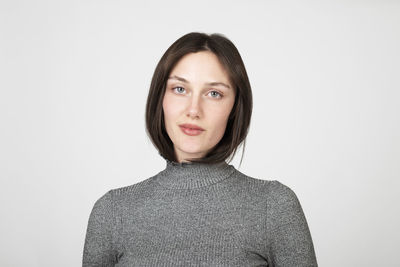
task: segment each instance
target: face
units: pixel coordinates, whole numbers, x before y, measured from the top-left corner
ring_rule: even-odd
[[[163,106],[165,126],[167,132],[174,145],[174,149],[178,162],[183,162],[187,158],[201,158],[216,145],[222,138],[224,134],[229,116],[234,104],[235,98],[235,92],[232,84],[230,83],[228,74],[218,59],[216,55],[209,51],[202,51],[185,55],[175,66],[169,75],[163,100]],[[186,131],[179,126],[183,124],[192,124],[202,128],[203,130],[194,135],[190,132]]]

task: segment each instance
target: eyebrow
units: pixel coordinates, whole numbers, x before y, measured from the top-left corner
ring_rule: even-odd
[[[207,85],[212,86],[216,86],[220,85],[225,87],[229,89],[230,89],[232,88],[228,85],[224,83],[220,82],[210,82],[208,83],[204,83]],[[168,77],[168,80],[173,79],[175,79],[185,83],[190,83],[185,79],[176,75],[175,75]]]

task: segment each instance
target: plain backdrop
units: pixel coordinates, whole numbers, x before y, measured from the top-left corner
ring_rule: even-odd
[[[254,101],[253,115],[241,166],[239,166],[242,148],[231,163],[240,171],[255,178],[280,181],[294,190],[301,203],[309,224],[319,266],[398,266],[400,211],[400,104],[400,1],[392,1],[124,1],[120,0],[98,1],[2,1],[0,5],[0,221],[0,266],[80,266],[88,218],[95,201],[108,190],[133,184],[146,179],[165,168],[165,163],[145,134],[144,114],[147,95],[154,69],[162,54],[176,39],[189,32],[222,33],[236,45],[245,63],[252,88]]]

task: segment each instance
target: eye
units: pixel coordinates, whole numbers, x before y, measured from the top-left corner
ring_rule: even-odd
[[[177,90],[175,89],[180,89],[185,90],[183,87],[175,87],[171,89],[175,91]],[[180,91],[181,91],[182,90],[180,90]],[[179,92],[178,91],[178,93],[179,93]]]
[[[215,98],[221,98],[224,96],[222,94],[217,91],[212,91],[209,93],[216,93],[218,97],[212,97]]]
[[[210,91],[210,93],[214,93],[212,97],[213,98],[218,99],[223,97],[223,96],[220,92],[216,91]],[[183,94],[183,93],[185,89],[182,87],[178,86],[171,89],[179,94]]]

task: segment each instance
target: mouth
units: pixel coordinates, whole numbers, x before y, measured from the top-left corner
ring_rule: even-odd
[[[205,130],[199,126],[198,126],[194,124],[190,124],[184,123],[186,124],[181,124],[178,126],[192,130],[196,130],[203,131]]]
[[[196,136],[202,133],[204,130],[200,128],[191,128],[180,125],[180,128],[184,134],[191,136]]]

